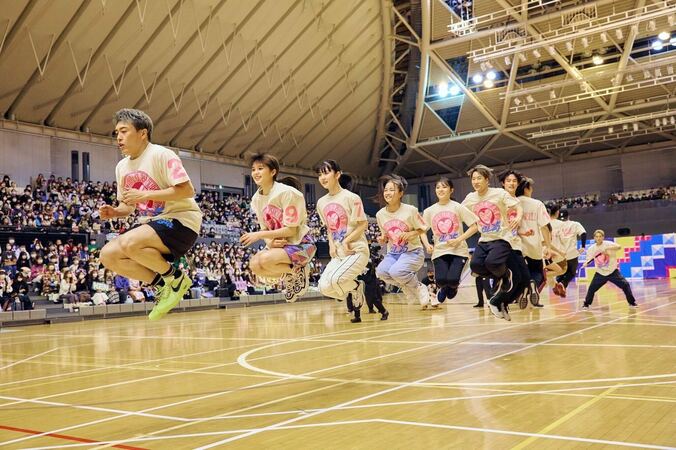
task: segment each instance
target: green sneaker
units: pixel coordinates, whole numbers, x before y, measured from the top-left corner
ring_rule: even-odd
[[[176,278],[163,287],[155,306],[149,315],[149,320],[158,320],[165,316],[169,311],[179,304],[185,293],[189,290],[192,285],[192,280],[183,273],[179,278]]]

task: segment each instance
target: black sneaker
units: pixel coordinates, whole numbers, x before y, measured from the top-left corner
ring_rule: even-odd
[[[495,317],[499,318],[504,319],[502,312],[503,304],[501,296],[501,292],[498,292],[490,299],[489,304],[489,308],[491,312]]]
[[[473,304],[473,308],[483,308],[484,306],[484,304],[482,303],[478,303],[474,305]]]
[[[361,323],[362,321],[360,317],[355,317],[350,320],[353,323]]]
[[[386,310],[384,313],[382,313],[380,320],[383,321],[388,320],[389,315],[389,311]]]
[[[519,297],[518,301],[519,305],[519,309],[523,310],[527,308],[528,304],[529,295],[527,290]]]

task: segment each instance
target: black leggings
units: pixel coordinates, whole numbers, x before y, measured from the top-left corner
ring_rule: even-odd
[[[524,258],[522,255],[521,251],[516,250],[512,250],[507,261],[507,267],[512,273],[512,289],[508,291],[506,299],[507,303],[510,303],[517,300],[522,295],[526,288],[528,288],[530,280],[530,274]]]
[[[510,244],[503,240],[494,240],[496,241],[482,242],[478,243],[470,262],[471,271],[478,275],[487,277],[502,278],[505,274],[507,268],[506,264],[512,250]]]
[[[561,275],[556,278],[557,282],[561,282],[566,288],[570,282],[576,277],[578,266],[578,257],[571,259],[567,260],[567,268],[565,273]]]
[[[530,274],[530,278],[535,284],[538,291],[541,291],[545,284],[544,265],[542,259],[533,259],[525,256],[525,260]]]
[[[588,306],[592,304],[594,298],[594,294],[604,285],[609,281],[621,289],[624,293],[628,303],[632,305],[636,304],[636,301],[631,290],[629,282],[621,274],[618,269],[617,269],[607,276],[596,273],[595,274],[589,287],[586,296],[584,305]]]
[[[483,307],[484,301],[484,293],[487,299],[489,299],[492,297],[492,290],[489,278],[480,276],[476,278],[476,288],[478,301],[478,305],[482,305]]]
[[[436,284],[441,289],[445,289],[447,299],[452,299],[457,295],[457,291],[460,281],[462,271],[468,258],[455,255],[447,254],[438,257],[433,260],[434,266]]]

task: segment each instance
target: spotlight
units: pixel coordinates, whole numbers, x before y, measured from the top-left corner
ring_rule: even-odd
[[[603,31],[600,35],[600,38],[603,43],[607,43],[608,41],[608,37],[606,33],[604,32]]]
[[[536,50],[533,50],[533,53],[534,57],[538,59],[541,58],[541,54],[539,50],[538,49],[534,49]]]
[[[486,71],[486,66],[485,62],[481,62],[480,65],[481,71],[484,72]]]
[[[589,44],[589,41],[587,37],[582,37],[581,40],[581,42],[584,48],[588,48]]]
[[[666,69],[668,74],[673,76],[674,72],[673,66],[669,65]]]
[[[622,129],[623,127],[623,131],[628,131],[628,124],[623,124]]]
[[[603,64],[604,60],[602,56],[597,54],[593,56],[592,60],[594,65],[598,65],[596,66]]]
[[[571,41],[567,41],[565,44],[566,48],[569,52],[573,52],[573,45]]]
[[[534,101],[534,97],[533,99],[532,95],[528,94],[526,98],[526,101],[527,99],[528,103],[533,103]]]
[[[446,83],[442,83],[437,86],[437,93],[439,97],[446,97],[448,94],[448,84]]]
[[[555,90],[552,89],[549,94],[550,99],[554,100],[555,98],[556,100],[556,94]]]
[[[493,69],[493,63],[492,65],[491,61],[486,61],[486,65],[488,69]]]
[[[652,49],[656,51],[659,51],[663,49],[663,45],[662,41],[656,40],[657,41],[653,41],[651,45]]]
[[[520,99],[517,97],[515,97],[513,101],[516,106],[518,106],[522,103]]]
[[[496,79],[497,77],[497,75],[495,71],[492,70],[486,73],[486,77],[487,79],[492,81]]]
[[[526,56],[523,54],[521,53],[517,56],[519,56],[519,58],[522,62],[526,62]]]
[[[658,34],[658,38],[663,41],[667,41],[670,39],[671,35],[670,33],[666,31],[663,31]]]
[[[460,87],[455,84],[451,84],[449,88],[449,94],[452,96],[458,95],[461,91]]]
[[[652,31],[651,32],[655,31],[656,27],[656,23],[655,20],[650,20],[648,23],[647,27],[648,31]]]
[[[505,56],[504,61],[506,66],[510,66],[511,64],[511,60],[509,56]]]
[[[612,126],[608,128],[608,133],[611,134],[614,132],[614,128]]]
[[[551,54],[549,55],[555,56],[556,52],[556,48],[552,45],[551,45],[549,46],[548,47],[548,52]]]
[[[661,67],[660,69],[659,67],[655,69],[655,75],[656,77],[660,77],[662,76]]]
[[[669,121],[672,126],[675,125],[676,125],[676,120],[673,115],[669,119]]]
[[[478,73],[472,77],[472,81],[476,84],[480,84],[483,80],[484,79],[482,74]]]
[[[665,116],[662,120],[662,124],[663,126],[667,126],[668,122],[668,120]]]
[[[674,26],[674,25],[676,22],[676,16],[675,18],[674,14],[672,14],[668,16],[668,22],[669,26]]]
[[[625,78],[627,82],[632,82],[633,80],[633,76],[631,74],[627,74]]]
[[[660,127],[660,120],[658,119],[655,120],[655,125],[656,127]]]
[[[645,80],[646,79],[651,78],[651,74],[648,70],[644,70],[643,75]]]
[[[483,82],[483,86],[486,88],[490,88],[489,89],[494,87],[494,82],[492,81],[493,80],[487,79]]]
[[[618,40],[622,40],[623,38],[623,33],[621,29],[617,29],[615,33]]]
[[[634,133],[635,132],[639,130],[639,126],[638,123],[634,123],[632,125]]]

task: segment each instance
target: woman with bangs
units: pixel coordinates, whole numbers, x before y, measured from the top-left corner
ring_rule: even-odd
[[[434,245],[430,245],[426,233],[421,236],[422,240],[434,263],[435,280],[438,287],[437,298],[438,302],[442,303],[447,299],[452,299],[456,296],[462,272],[469,257],[469,251],[466,240],[477,232],[477,224],[478,218],[474,213],[464,206],[451,199],[454,190],[452,182],[443,176],[437,181],[435,189],[439,201],[423,211],[423,218],[427,226],[433,230]],[[463,232],[463,222],[468,226],[467,230]]]
[[[361,322],[360,309],[365,300],[365,283],[357,278],[366,270],[370,257],[369,248],[366,233],[368,223],[361,198],[350,190],[353,178],[343,172],[335,160],[326,160],[317,166],[316,170],[320,184],[329,192],[317,201],[317,211],[322,222],[326,226],[331,260],[325,268],[319,280],[319,288],[323,295],[340,301],[347,300],[349,309],[353,310],[355,316],[351,320],[352,324]],[[381,320],[387,320],[389,313],[378,299],[373,299],[373,303],[381,314]]]
[[[309,264],[317,249],[309,235],[307,223],[307,214],[304,196],[300,191],[300,183],[293,176],[277,180],[280,168],[277,158],[269,154],[256,154],[251,157],[252,178],[259,188],[252,198],[251,206],[257,217],[261,231],[244,233],[240,239],[240,243],[248,247],[261,240],[265,242],[266,248],[251,257],[250,267],[254,274],[266,278],[275,278],[283,277],[284,293],[286,302],[294,302],[307,291],[309,283]]]
[[[378,241],[381,245],[387,245],[387,253],[376,269],[377,277],[387,283],[400,287],[407,298],[414,298],[418,300],[423,310],[429,309],[430,303],[429,293],[427,287],[419,281],[417,274],[424,264],[424,252],[420,236],[425,233],[427,227],[416,207],[401,202],[408,183],[404,178],[396,175],[389,175],[381,178],[379,185],[379,200],[384,207],[375,215],[380,229]],[[431,305],[438,309],[438,300],[433,296]]]

